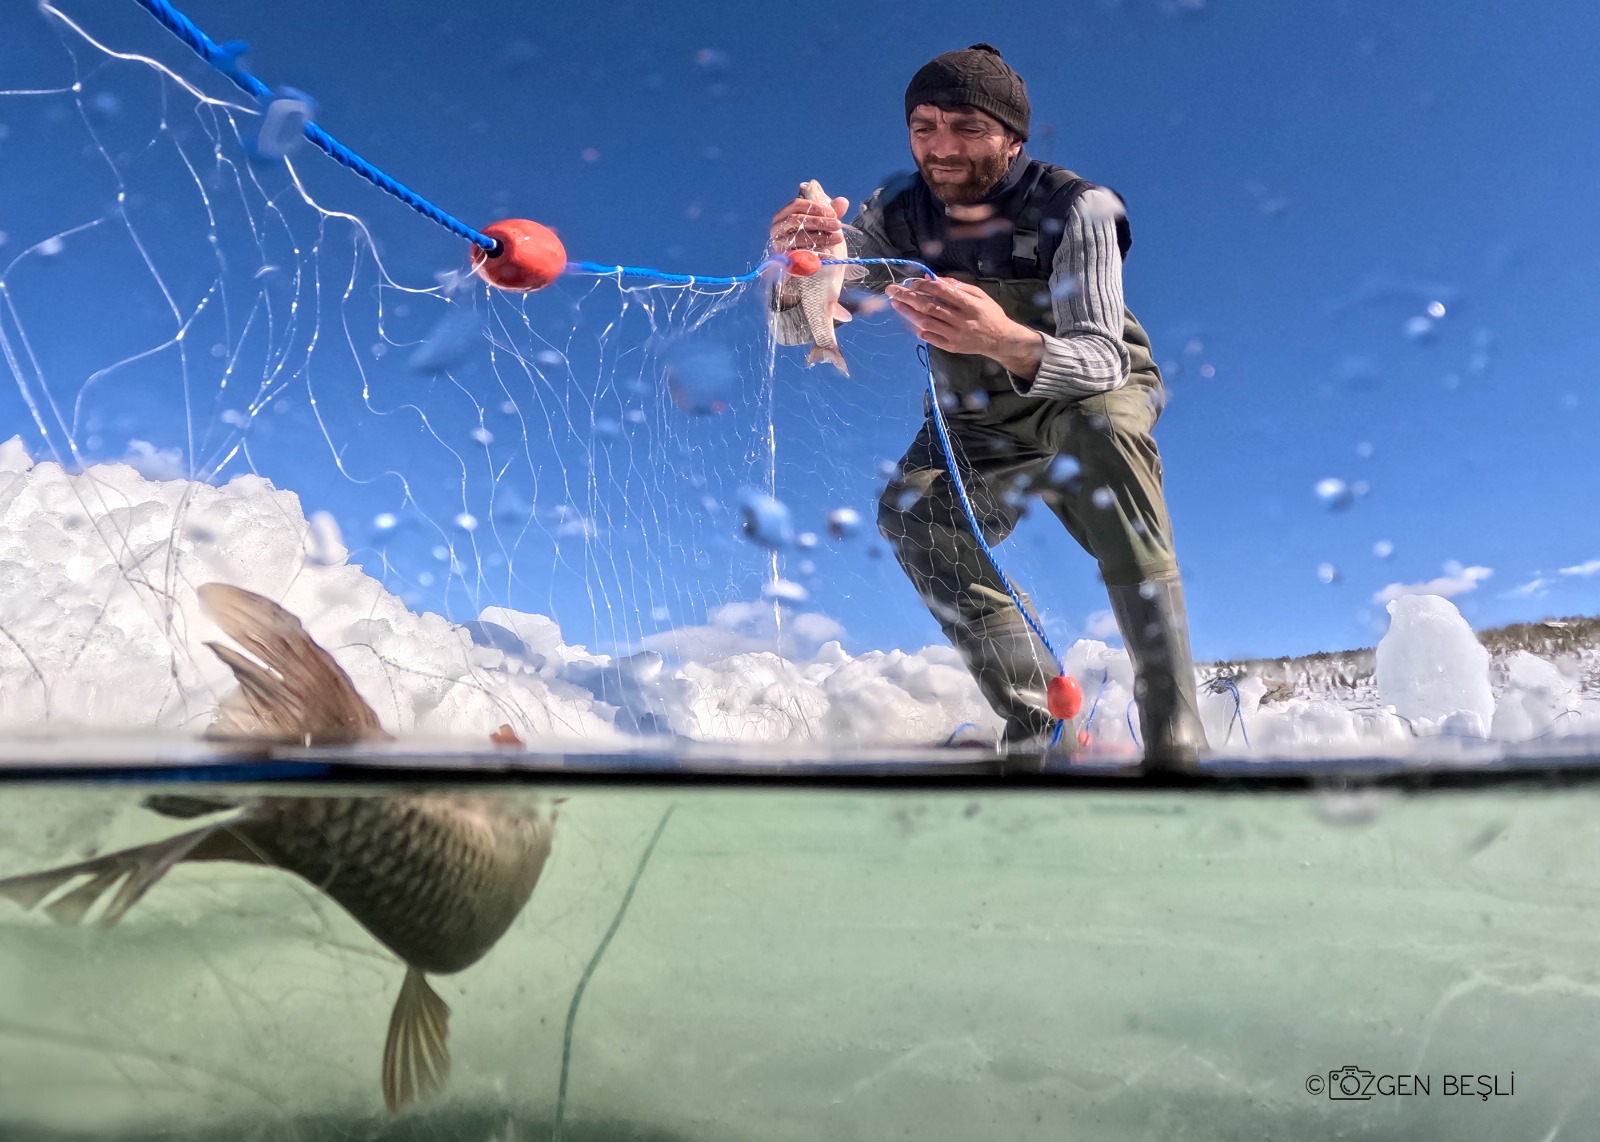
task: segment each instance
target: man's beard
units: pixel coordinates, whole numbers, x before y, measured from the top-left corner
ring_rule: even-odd
[[[978,202],[1000,182],[1009,168],[1011,160],[1005,154],[994,154],[967,164],[966,175],[958,181],[949,181],[949,172],[940,172],[944,177],[936,182],[927,164],[919,162],[918,167],[925,181],[938,199],[947,205],[970,205]]]

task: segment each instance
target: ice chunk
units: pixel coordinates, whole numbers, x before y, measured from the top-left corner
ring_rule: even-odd
[[[307,559],[312,563],[321,566],[336,566],[345,562],[348,555],[338,523],[331,513],[324,511],[316,511],[309,517],[304,545]]]
[[[1489,654],[1455,606],[1439,595],[1415,594],[1394,598],[1386,604],[1392,622],[1376,650],[1376,680],[1380,701],[1407,719],[1440,722],[1462,712],[1475,716],[1483,726],[1489,725],[1496,707],[1489,680]]]
[[[1577,689],[1555,665],[1520,649],[1503,662],[1505,683],[1495,708],[1491,735],[1500,740],[1523,741],[1559,728],[1559,723],[1580,710]]]

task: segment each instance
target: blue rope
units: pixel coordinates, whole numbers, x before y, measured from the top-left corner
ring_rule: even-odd
[[[327,155],[438,224],[492,254],[499,250],[499,242],[462,222],[377,168],[343,145],[314,123],[308,122],[303,129],[304,136]],[[220,46],[165,0],[134,0],[205,61],[244,91],[263,103],[271,102],[275,97],[272,89],[238,65],[245,46],[239,41]]]
[[[967,521],[977,542],[999,577],[1008,595],[1034,633],[1038,636],[1055,661],[1059,671],[1065,673],[1061,657],[1038,622],[1025,605],[1016,587],[1000,566],[997,556],[985,538],[964,484],[959,473],[931,364],[931,356],[924,346],[919,346],[919,356],[924,363],[931,400],[932,415],[951,478]]]
[[[1249,748],[1250,744],[1242,710],[1242,701],[1236,685],[1232,679],[1220,677],[1217,681],[1230,692],[1235,702],[1235,718],[1239,726],[1245,747]],[[1231,735],[1232,722],[1230,722],[1229,731]]]
[[[1096,716],[1101,699],[1104,694],[1109,678],[1109,670],[1103,668],[1101,680],[1087,717],[1083,726],[1083,730],[1086,734],[1091,727]]]

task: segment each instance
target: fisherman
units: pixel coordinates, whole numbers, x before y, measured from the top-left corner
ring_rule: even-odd
[[[939,275],[896,283],[877,270],[862,284],[881,290],[927,344],[959,471],[988,543],[1008,537],[1022,513],[1024,493],[1035,493],[1098,564],[1118,626],[1134,664],[1146,767],[1189,769],[1208,746],[1198,713],[1182,586],[1162,486],[1162,463],[1151,433],[1166,398],[1146,333],[1123,303],[1122,265],[1132,237],[1118,195],[1026,154],[1031,110],[1024,83],[992,46],[982,43],[937,57],[916,72],[905,93],[905,107],[915,171],[879,189],[846,226],[846,200],[797,197],[774,216],[770,239],[775,250],[834,250],[842,234],[851,257],[916,259]],[[1014,602],[966,521],[930,414],[879,500],[878,525],[904,570],[1004,722],[1002,748],[1022,751],[1042,748],[1053,726],[1044,695],[1057,666]],[[814,340],[797,301],[780,287],[771,293],[773,334],[784,345]]]

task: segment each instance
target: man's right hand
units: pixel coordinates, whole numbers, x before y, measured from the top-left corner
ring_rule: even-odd
[[[843,217],[848,208],[848,200],[842,197],[833,198],[831,210],[800,196],[786,204],[773,218],[770,229],[770,240],[775,251],[782,252],[797,250],[826,250],[839,241]]]

